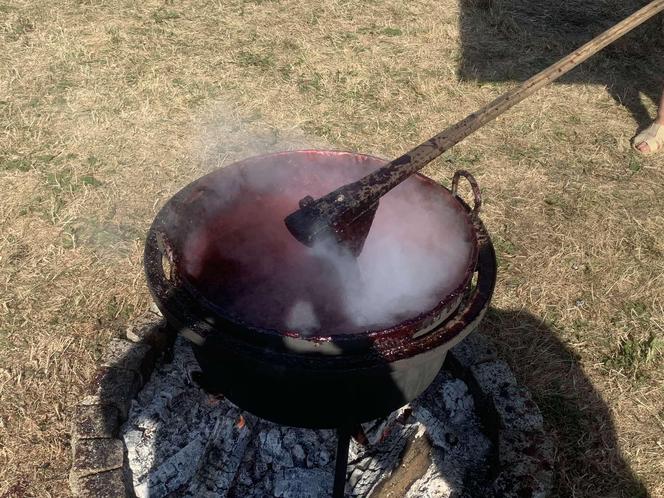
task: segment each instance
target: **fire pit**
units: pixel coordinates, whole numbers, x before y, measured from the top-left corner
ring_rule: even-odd
[[[414,175],[382,200],[363,251],[357,260],[335,246],[322,244],[307,249],[291,238],[281,220],[305,194],[320,195],[382,166],[386,161],[366,155],[321,151],[296,151],[251,158],[205,176],[179,191],[159,212],[149,232],[144,255],[148,286],[163,315],[192,342],[208,388],[219,392],[245,410],[276,423],[305,428],[341,428],[337,460],[345,462],[349,434],[359,424],[386,415],[420,395],[439,372],[448,350],[473,330],[488,307],[495,282],[495,255],[489,238],[477,214],[480,205],[479,190],[469,173],[458,172],[451,192],[423,176]],[[460,177],[466,175],[474,189],[475,205],[472,209],[457,196],[456,189]]]

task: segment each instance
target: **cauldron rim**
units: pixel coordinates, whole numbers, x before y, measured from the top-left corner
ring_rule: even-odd
[[[165,222],[166,214],[181,200],[211,177],[230,167],[241,168],[257,162],[288,155],[327,156],[373,162],[378,167],[387,161],[375,156],[346,151],[305,149],[301,150],[279,152],[250,157],[213,171],[191,182],[171,197],[160,210],[150,228],[146,242],[144,263],[149,288],[158,305],[167,316],[184,310],[171,310],[165,294],[177,295],[175,307],[186,309],[188,328],[194,333],[189,337],[195,342],[203,342],[210,335],[229,334],[260,347],[275,347],[286,342],[299,344],[296,349],[304,349],[319,354],[329,354],[325,347],[326,343],[341,347],[344,352],[360,352],[380,344],[387,348],[391,345],[396,346],[415,337],[427,335],[442,324],[458,307],[467,290],[472,276],[476,269],[479,249],[478,238],[478,228],[479,218],[473,214],[465,202],[437,182],[419,173],[413,176],[426,185],[434,187],[443,195],[452,195],[459,205],[457,211],[463,218],[471,240],[471,253],[460,284],[440,300],[429,310],[389,327],[368,330],[364,332],[328,335],[320,334],[305,335],[287,331],[251,326],[211,305],[203,296],[199,295],[178,276],[170,280],[163,274],[160,245],[167,244]],[[177,255],[171,255],[173,264],[177,265]]]

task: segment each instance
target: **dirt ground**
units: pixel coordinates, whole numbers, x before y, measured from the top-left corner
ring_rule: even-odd
[[[481,106],[647,2],[604,0],[556,2],[526,0],[310,1],[279,0],[165,1],[104,0],[0,1],[0,496],[68,496],[69,414],[90,377],[102,347],[150,304],[141,266],[144,235],[158,208],[178,189],[210,169],[262,151],[317,146],[395,157]],[[654,116],[654,100],[664,83],[661,16],[554,85],[547,87],[425,168],[425,173],[447,186],[455,168],[471,170],[483,188],[483,217],[498,250],[500,270],[493,310],[483,326],[537,401],[557,444],[555,496],[664,496],[664,155],[645,158],[631,150],[630,138]]]

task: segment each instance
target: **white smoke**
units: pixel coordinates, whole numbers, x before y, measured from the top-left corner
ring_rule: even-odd
[[[303,333],[307,335],[319,329],[320,327],[320,323],[317,317],[312,303],[307,301],[297,301],[288,314],[286,321],[286,324],[289,329],[301,331]]]
[[[355,325],[365,327],[394,324],[398,320],[413,317],[434,307],[445,295],[444,290],[451,291],[461,275],[459,271],[465,267],[470,246],[457,214],[451,210],[440,210],[440,206],[429,205],[425,207],[402,197],[398,189],[386,197],[382,203],[362,252],[357,260],[348,252],[342,249],[333,241],[321,241],[312,248],[316,255],[324,257],[344,278],[341,282],[345,316]],[[448,216],[449,220],[446,228],[441,227],[440,219]],[[426,207],[433,209],[435,213],[429,212]]]
[[[290,159],[269,158],[247,167],[224,169],[204,190],[206,213],[198,213],[200,220],[180,219],[172,225],[189,274],[196,282],[203,282],[211,294],[223,296],[219,305],[228,308],[245,322],[256,326],[323,335],[381,328],[392,325],[430,310],[458,284],[467,265],[470,248],[467,228],[455,209],[441,199],[440,189],[415,178],[409,179],[382,199],[364,248],[357,260],[333,243],[321,243],[310,249],[300,245],[287,231],[283,218],[298,208],[298,200],[307,195],[317,198],[342,185],[357,180],[380,165],[378,161],[359,162],[352,156],[318,154],[307,158],[304,165]],[[217,112],[218,117],[204,127],[201,157],[206,169],[224,166],[231,160],[272,151],[306,147],[303,135],[296,133],[250,133],[237,117]],[[217,268],[224,268],[218,282],[214,281]],[[230,214],[219,222],[219,213]]]

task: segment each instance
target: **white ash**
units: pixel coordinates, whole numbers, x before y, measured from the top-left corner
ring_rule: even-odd
[[[172,362],[159,365],[131,408],[129,418],[122,430],[135,491],[138,497],[161,497],[300,498],[329,496],[332,490],[337,438],[334,430],[309,430],[281,426],[250,415],[228,401],[207,395],[192,379],[192,374],[199,369],[188,343],[180,338],[176,342]],[[443,371],[425,394],[405,408],[396,412],[386,419],[363,425],[368,441],[367,447],[351,441],[348,460],[346,494],[353,497],[384,496],[380,486],[390,479],[399,479],[404,451],[416,437],[426,437],[431,445],[430,455],[418,474],[419,478],[408,487],[407,497],[444,497],[462,495],[469,475],[476,481],[486,474],[490,443],[481,430],[474,412],[474,403],[464,383]]]

